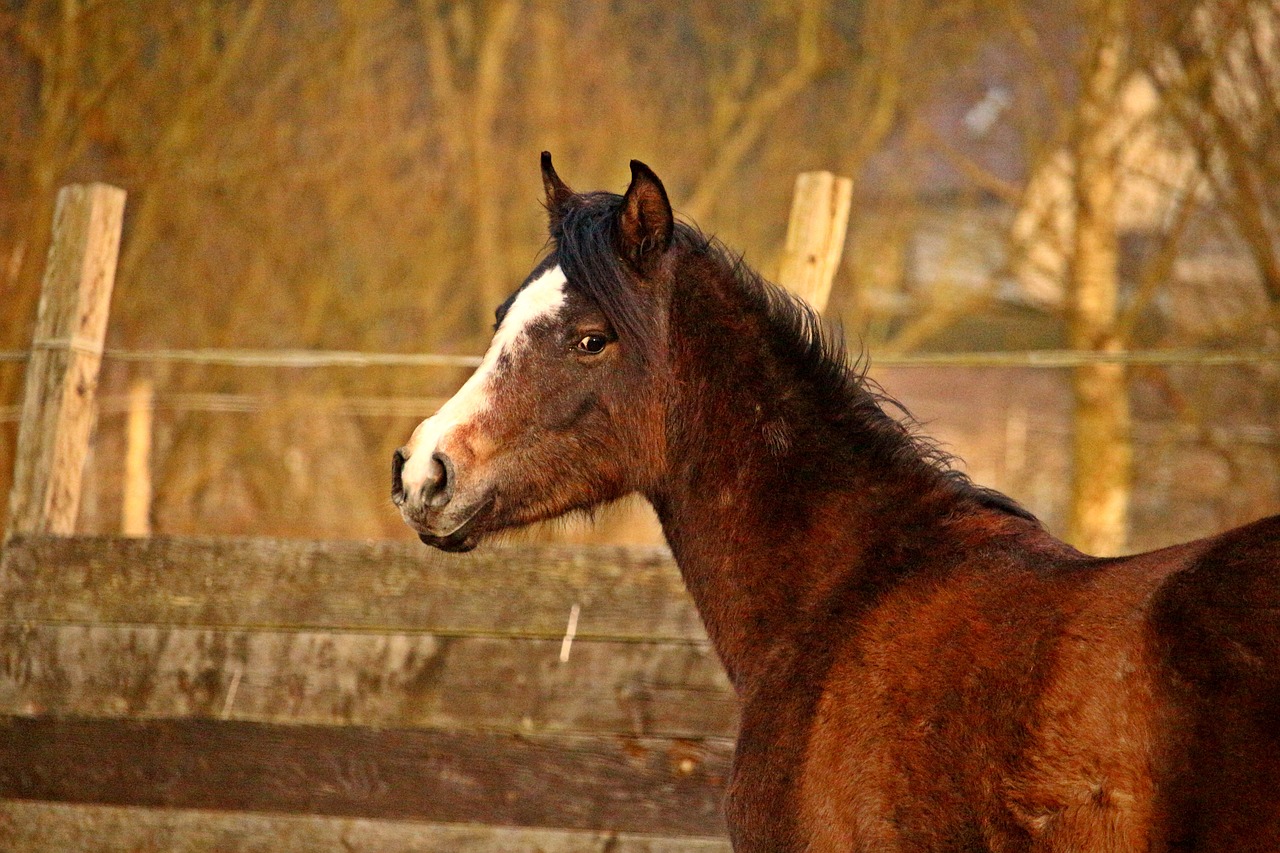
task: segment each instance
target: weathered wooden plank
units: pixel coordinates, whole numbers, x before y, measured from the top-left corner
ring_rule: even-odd
[[[192,719],[135,721],[111,719],[0,717],[0,798],[72,803],[267,812],[677,835],[720,836],[724,832],[720,806],[732,748],[727,741],[450,732],[362,727],[296,726]]]
[[[98,622],[309,629],[322,628],[451,634],[485,634],[562,638],[572,605],[581,605],[576,637],[706,642],[704,629],[667,550],[656,548],[528,546],[495,547],[460,556],[443,554],[415,543],[192,538],[40,537],[10,541],[0,558],[0,621]]]
[[[730,853],[727,839],[641,835],[625,833],[535,829],[312,816],[62,804],[27,801],[0,801],[0,849],[28,853],[120,853],[312,853],[341,850],[351,853]]]
[[[563,663],[559,640],[398,634],[255,631],[124,625],[11,624],[0,628],[0,713],[145,717],[197,716],[283,723],[297,722],[529,732],[612,732],[673,737],[733,736],[736,730],[736,702],[723,671],[710,648],[684,643],[642,643],[578,640]]]
[[[95,413],[94,402],[119,247],[125,191],[102,184],[64,186],[58,197],[30,358],[27,366],[23,407],[19,429],[5,538],[39,533],[72,534],[78,514],[83,466]]]

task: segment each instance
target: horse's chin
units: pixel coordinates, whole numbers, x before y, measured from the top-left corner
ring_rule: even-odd
[[[418,534],[421,542],[442,551],[450,553],[465,553],[474,549],[479,543],[479,537],[469,534],[460,538],[455,535],[446,537],[438,537],[423,533]]]
[[[406,513],[404,515],[406,523],[415,530],[421,542],[442,551],[453,553],[463,553],[473,550],[483,538],[486,528],[486,523],[491,515],[495,504],[495,499],[492,494],[476,503],[471,511],[463,514],[463,520],[447,533],[434,533],[429,524]]]

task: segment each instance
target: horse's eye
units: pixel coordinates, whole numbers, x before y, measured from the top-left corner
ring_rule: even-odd
[[[604,335],[598,334],[590,334],[585,336],[577,343],[576,348],[579,352],[593,355],[601,353],[606,347],[608,340]]]

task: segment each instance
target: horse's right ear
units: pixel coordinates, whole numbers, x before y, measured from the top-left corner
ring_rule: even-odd
[[[548,211],[550,228],[554,229],[564,215],[572,205],[575,194],[560,178],[553,167],[551,154],[544,150],[541,155],[541,168],[545,194],[545,200],[544,205]]]

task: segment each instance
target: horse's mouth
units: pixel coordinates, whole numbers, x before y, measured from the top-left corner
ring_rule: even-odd
[[[418,525],[413,524],[420,540],[425,544],[450,553],[464,553],[472,550],[478,545],[482,535],[480,528],[483,520],[495,503],[496,497],[492,495],[479,503],[452,531],[442,534],[437,534],[422,530]]]

